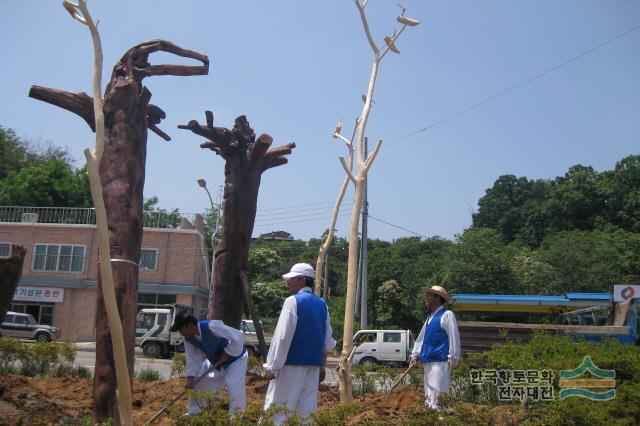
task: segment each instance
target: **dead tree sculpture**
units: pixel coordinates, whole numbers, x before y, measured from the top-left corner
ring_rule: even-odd
[[[0,258],[0,322],[3,321],[6,313],[9,309],[17,287],[21,278],[24,258],[27,251],[21,246],[13,245],[11,249],[10,257],[6,258]]]
[[[200,147],[210,149],[225,159],[225,183],[223,201],[223,221],[221,239],[214,254],[215,262],[215,277],[212,301],[209,307],[209,317],[222,320],[228,325],[239,328],[245,303],[240,272],[247,271],[249,247],[255,219],[258,193],[262,173],[267,170],[287,163],[286,155],[290,154],[296,143],[292,143],[269,149],[273,140],[268,134],[263,134],[257,139],[245,116],[238,117],[232,130],[220,127],[213,127],[214,116],[210,111],[206,111],[206,127],[193,120],[186,125],[177,126],[209,139]]]
[[[114,284],[126,347],[128,372],[133,377],[135,328],[135,320],[137,312],[138,272],[143,226],[143,190],[145,175],[147,128],[166,140],[170,140],[169,136],[156,127],[165,116],[164,111],[157,106],[149,104],[151,93],[141,82],[146,77],[161,75],[187,76],[208,74],[208,57],[199,53],[184,49],[168,41],[155,40],[140,44],[128,50],[115,66],[109,83],[106,88],[102,107],[105,118],[105,142],[100,164],[100,177],[104,201],[106,206]],[[115,367],[110,333],[106,319],[102,293],[98,292],[96,320],[96,366],[94,376],[93,403],[93,414],[96,422],[112,418],[117,422],[119,418],[116,396]],[[74,93],[32,85],[29,96],[66,109],[81,116],[95,132],[95,116],[91,97],[83,93]],[[203,62],[202,66],[168,65],[151,65],[148,61],[150,53],[162,51]],[[99,274],[97,283],[101,288],[101,278]]]

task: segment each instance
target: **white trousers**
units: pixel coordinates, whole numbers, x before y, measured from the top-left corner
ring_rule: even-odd
[[[264,408],[266,412],[272,405],[284,405],[292,411],[294,411],[304,418],[308,417],[311,413],[317,410],[317,402],[320,366],[294,366],[286,365],[281,369],[277,378],[270,381],[266,396]],[[282,414],[273,414],[272,421],[275,426],[279,425],[287,419],[288,415]]]
[[[193,391],[202,392],[211,392],[226,386],[228,395],[230,399],[229,409],[229,413],[233,414],[236,409],[244,410],[246,405],[246,388],[245,383],[248,358],[248,354],[246,351],[243,356],[235,361],[226,369],[212,371],[203,378],[194,386]],[[190,416],[198,414],[201,410],[201,403],[196,399],[190,396],[188,404],[188,413]],[[202,364],[198,377],[207,372],[211,364],[206,358]]]
[[[448,394],[450,389],[450,375],[451,371],[448,362],[431,362],[423,363],[424,375],[425,404],[435,410],[439,410],[438,398],[441,393]]]

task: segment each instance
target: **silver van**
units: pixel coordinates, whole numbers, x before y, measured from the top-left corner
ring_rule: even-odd
[[[37,324],[35,318],[29,314],[8,311],[0,327],[0,334],[3,336],[9,336],[26,339],[32,339],[41,342],[45,342],[50,341],[58,337],[59,333],[59,328],[46,325]]]

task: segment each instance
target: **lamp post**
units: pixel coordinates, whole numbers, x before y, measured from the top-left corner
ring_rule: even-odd
[[[211,316],[209,310],[211,306],[211,301],[215,282],[214,278],[215,268],[215,239],[219,231],[220,221],[220,212],[221,210],[220,205],[213,202],[210,192],[207,187],[206,180],[201,177],[197,179],[198,185],[205,190],[207,194],[210,201],[211,211],[217,211],[216,216],[215,226],[212,232],[211,237],[212,256],[210,277],[208,298],[207,315],[209,317]]]

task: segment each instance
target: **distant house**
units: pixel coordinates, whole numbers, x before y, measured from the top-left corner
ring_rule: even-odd
[[[294,240],[294,239],[293,235],[287,232],[283,231],[275,231],[269,233],[261,234],[258,238],[258,239],[274,241],[289,241]]]

